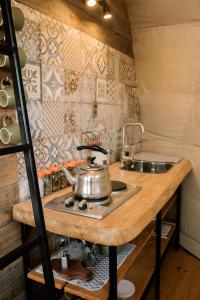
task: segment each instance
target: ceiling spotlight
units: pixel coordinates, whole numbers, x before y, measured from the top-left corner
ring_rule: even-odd
[[[97,1],[95,0],[87,0],[86,3],[89,7],[92,7],[96,5],[97,3]]]
[[[103,18],[106,19],[111,19],[112,18],[112,14],[110,8],[106,2],[107,1],[103,1],[103,5],[102,3],[103,7]]]

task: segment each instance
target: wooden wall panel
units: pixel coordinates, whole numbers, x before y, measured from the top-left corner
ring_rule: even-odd
[[[0,159],[0,170],[1,174],[0,179],[0,188],[11,185],[17,182],[18,180],[18,170],[17,157],[14,153],[14,155],[1,156]],[[0,197],[1,199],[1,194]]]
[[[85,5],[82,0],[49,0],[45,1],[35,0],[17,0],[17,1],[52,17],[58,20],[62,21],[75,28],[90,35],[99,40],[114,48],[119,50],[130,56],[133,56],[132,49],[132,42],[131,33],[128,16],[125,4],[125,2],[121,0],[110,0],[109,3],[113,13],[113,18],[110,20],[103,20],[102,13],[102,8],[98,5],[94,8],[90,8]]]
[[[0,257],[1,257],[21,244],[21,235],[20,224],[16,222],[12,222],[7,225],[0,228]]]

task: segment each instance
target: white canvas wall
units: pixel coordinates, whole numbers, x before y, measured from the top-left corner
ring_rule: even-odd
[[[183,191],[181,217],[181,244],[188,250],[198,257],[200,257],[200,2],[196,0],[161,0],[131,0],[126,2],[129,7],[130,19],[132,28],[133,40],[136,68],[136,74],[138,83],[141,108],[141,121],[144,125],[145,129],[145,140],[143,150],[165,153],[181,156],[188,159],[192,162],[193,168],[192,172],[183,185]]]

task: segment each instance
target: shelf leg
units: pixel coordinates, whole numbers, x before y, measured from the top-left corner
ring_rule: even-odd
[[[180,239],[180,220],[181,204],[181,184],[178,188],[177,192],[176,207],[176,226],[175,243],[175,249],[178,250],[180,249],[180,243],[179,245]]]
[[[29,251],[25,251],[23,255],[23,263],[25,279],[26,295],[26,299],[28,300],[32,300],[32,286],[30,281],[27,276],[27,275],[30,270],[30,260]],[[28,239],[28,226],[24,224],[21,223],[21,231],[22,243],[26,242]]]
[[[157,214],[156,221],[156,256],[155,273],[155,300],[160,300],[160,274],[161,256],[161,211]]]
[[[115,246],[110,246],[109,249],[109,300],[117,300],[117,247]]]

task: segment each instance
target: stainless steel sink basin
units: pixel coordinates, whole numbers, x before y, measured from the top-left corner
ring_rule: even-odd
[[[158,174],[167,172],[171,168],[172,168],[174,164],[170,163],[159,162],[155,162],[138,160],[136,161],[129,161],[126,163],[125,163],[124,167],[122,167],[123,170],[140,172],[147,173],[153,173]]]

